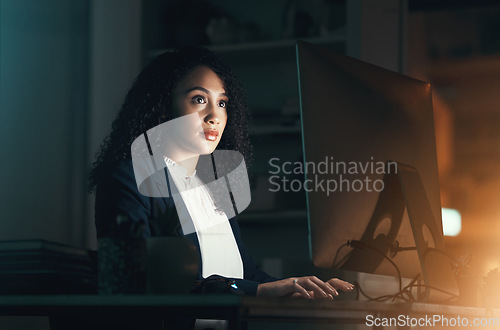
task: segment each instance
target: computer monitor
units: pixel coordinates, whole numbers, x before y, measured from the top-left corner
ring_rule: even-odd
[[[449,258],[445,255],[441,219],[441,208],[431,90],[430,84],[333,52],[312,44],[298,41],[297,55],[307,198],[311,257],[315,266],[398,276],[394,263],[403,277],[416,278],[420,273],[428,286],[439,286],[443,290],[453,294],[457,293]],[[433,293],[429,291],[425,294],[428,299]]]

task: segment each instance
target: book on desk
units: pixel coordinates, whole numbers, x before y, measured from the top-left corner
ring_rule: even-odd
[[[97,257],[96,252],[44,240],[13,240],[9,241],[0,241],[0,294],[90,294],[97,293]]]

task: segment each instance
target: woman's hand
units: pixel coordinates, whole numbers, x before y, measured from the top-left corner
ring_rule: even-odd
[[[257,291],[257,296],[283,296],[302,297],[308,299],[333,299],[333,297],[339,295],[336,289],[340,289],[344,291],[351,291],[353,287],[350,283],[337,279],[332,279],[327,282],[326,283],[314,276],[308,276],[306,277],[290,278],[273,282],[259,284]]]

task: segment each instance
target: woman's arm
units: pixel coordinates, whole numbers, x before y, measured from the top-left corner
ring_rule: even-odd
[[[139,193],[135,179],[131,160],[122,160],[115,163],[104,178],[99,183],[96,190],[95,215],[95,219],[97,234],[97,238],[106,237],[126,237],[130,232],[130,225],[137,224],[143,222],[145,226],[144,236],[151,236],[151,231],[148,218],[151,212],[151,205],[150,198]],[[117,225],[116,220],[118,215],[122,215],[127,217],[129,221],[119,226]]]
[[[268,274],[259,268],[251,255],[247,250],[245,245],[242,240],[241,235],[240,229],[236,217],[230,220],[231,227],[235,238],[237,243],[241,258],[243,262],[244,270],[244,279],[234,279],[238,287],[247,294],[256,295],[259,284],[264,283],[270,282],[279,280],[277,278]]]
[[[266,273],[258,267],[242,242],[240,229],[236,220],[232,218],[231,225],[235,238],[237,242],[244,265],[244,280],[235,280],[238,287],[246,293],[262,296],[283,296],[287,295],[294,296],[301,296],[308,299],[331,299],[338,294],[337,290],[350,291],[355,287],[352,284],[335,278],[325,282],[314,276],[291,278],[281,280]]]

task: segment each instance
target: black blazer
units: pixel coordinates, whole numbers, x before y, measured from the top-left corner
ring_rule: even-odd
[[[96,190],[95,219],[98,238],[126,235],[130,229],[123,225],[118,230],[114,227],[117,215],[126,215],[129,219],[131,224],[144,221],[145,225],[144,237],[149,237],[158,235],[150,221],[158,215],[166,213],[175,209],[173,198],[149,197],[142,195],[137,188],[132,162],[129,158],[116,162],[109,170],[107,174],[99,183]],[[248,294],[256,294],[258,284],[278,280],[257,267],[253,259],[246,249],[241,239],[240,229],[235,217],[229,220],[236,241],[239,249],[244,269],[244,279],[234,279],[238,288]],[[193,242],[197,248],[201,267],[202,263],[198,240],[195,232],[184,236]],[[178,224],[173,232],[176,235],[184,235]],[[202,269],[200,268],[197,278],[202,279]]]

